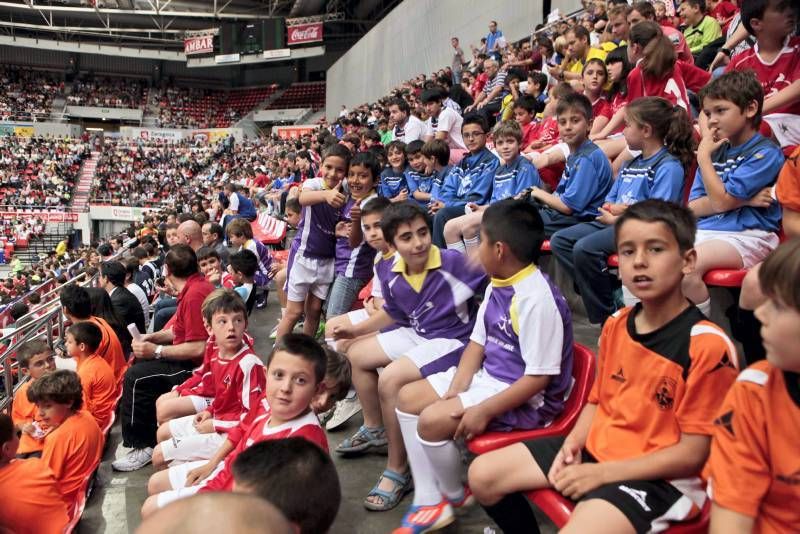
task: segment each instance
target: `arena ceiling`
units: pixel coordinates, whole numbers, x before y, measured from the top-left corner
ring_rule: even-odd
[[[0,35],[30,37],[55,40],[88,42],[98,44],[182,51],[184,38],[189,32],[218,27],[221,23],[276,18],[321,19],[325,21],[325,46],[336,49],[348,48],[403,0],[5,0],[0,2]]]

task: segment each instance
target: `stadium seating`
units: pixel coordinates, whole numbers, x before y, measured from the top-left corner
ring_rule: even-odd
[[[231,91],[173,87],[165,88],[159,100],[160,112],[159,125],[163,127],[218,128],[228,127],[245,115],[270,96],[275,90],[273,86],[255,88],[229,90]]]
[[[251,226],[254,238],[266,245],[270,245],[275,246],[281,244],[286,236],[287,228],[287,222],[272,217],[263,211],[256,220],[251,222]]]
[[[315,112],[325,106],[325,82],[312,82],[310,83],[300,83],[292,84],[284,93],[268,106],[268,109],[312,108]]]

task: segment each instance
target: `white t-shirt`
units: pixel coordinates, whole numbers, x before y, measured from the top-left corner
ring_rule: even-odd
[[[407,122],[404,126],[395,126],[393,133],[393,140],[399,140],[404,142],[407,144],[415,140],[422,140],[423,137],[426,130],[425,124],[414,115],[409,115]]]
[[[239,199],[236,193],[235,192],[230,195],[229,200],[229,204],[228,209],[232,210],[230,211],[238,212],[239,204]]]
[[[458,113],[451,109],[444,107],[437,118],[437,124],[435,128],[433,126],[433,117],[429,117],[426,122],[426,136],[434,136],[434,132],[447,132],[448,135],[447,142],[450,149],[455,149],[466,150],[461,131],[463,119]]]
[[[149,307],[149,302],[145,293],[143,289],[136,283],[132,283],[126,286],[126,287],[137,299],[141,305],[145,320],[145,327],[148,328],[150,320]]]

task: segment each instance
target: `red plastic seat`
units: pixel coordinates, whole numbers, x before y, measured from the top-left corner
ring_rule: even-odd
[[[488,432],[468,442],[468,449],[475,454],[480,454],[504,447],[525,440],[561,435],[566,435],[574,425],[587,399],[594,380],[596,364],[596,358],[592,351],[578,343],[574,344],[573,367],[572,374],[574,381],[571,391],[560,416],[556,418],[550,426],[540,429],[512,431],[508,432]]]
[[[275,218],[264,213],[255,220],[250,222],[254,238],[266,245],[276,245],[282,242],[286,235],[287,226],[286,222]]]
[[[550,244],[550,240],[546,239],[542,242],[540,249],[541,254],[542,253],[550,253],[551,251]]]
[[[613,254],[608,257],[607,264],[610,267],[619,267],[619,258],[617,254]]]
[[[527,492],[526,497],[542,511],[559,529],[565,526],[575,506],[574,502],[552,489],[544,489]],[[665,532],[669,534],[705,534],[708,530],[711,506],[707,499],[705,505],[698,516],[690,520],[672,525]]]
[[[705,273],[702,280],[709,286],[733,288],[741,287],[742,282],[748,271],[744,269],[740,270],[714,269]]]

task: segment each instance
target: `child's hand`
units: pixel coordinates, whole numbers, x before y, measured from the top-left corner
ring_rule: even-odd
[[[211,419],[212,416],[208,410],[204,410],[195,415],[193,422],[194,426],[197,427],[205,421]]]
[[[768,186],[759,191],[759,192],[747,201],[746,205],[757,208],[767,208],[772,204],[774,200],[772,196],[772,187]]]
[[[444,207],[444,203],[440,201],[432,201],[429,205],[429,213],[434,214]]]
[[[212,418],[208,418],[197,424],[195,424],[195,428],[198,433],[203,434],[209,434],[215,432],[214,426],[214,422]]]
[[[375,308],[374,300],[372,297],[368,297],[363,303],[364,307],[364,310],[367,312],[368,316],[374,315],[373,314],[377,311],[378,311],[376,307]]]
[[[605,475],[606,469],[603,463],[587,463],[583,464],[565,466],[555,477],[552,481],[554,488],[566,497],[576,500],[591,491],[609,482]]]
[[[349,235],[350,227],[350,223],[344,221],[340,221],[336,224],[335,231],[335,236],[340,237],[347,238]]]
[[[23,426],[21,430],[24,434],[30,435],[28,436],[33,436],[36,431],[36,426],[31,423],[28,423],[24,425]]]
[[[473,202],[468,202],[466,205],[467,208],[472,212],[478,211],[480,208],[480,207],[477,203]]]
[[[343,206],[346,200],[345,196],[341,191],[341,183],[339,186],[331,190],[326,192],[326,202],[331,206],[335,208],[339,208]]]
[[[349,326],[341,325],[343,326],[338,326],[334,328],[333,332],[333,336],[334,340],[347,339],[351,339],[356,337],[353,331],[352,332],[353,327]]]
[[[360,202],[356,202],[352,207],[350,211],[350,218],[352,223],[359,223],[361,218],[361,211]]]
[[[717,132],[709,127],[706,121],[699,121],[701,139],[697,149],[697,156],[710,157],[712,153],[729,140],[726,138],[717,139]]]
[[[404,188],[400,192],[395,198],[399,201],[404,201],[408,199],[408,190]]]
[[[567,438],[564,442],[555,459],[547,476],[551,484],[555,485],[555,479],[566,466],[575,465],[580,464],[582,460],[581,455],[581,446]]]
[[[213,269],[213,270],[209,272],[206,278],[207,278],[208,282],[214,285],[218,285],[220,282],[221,278],[221,274],[219,270],[215,269]]]
[[[454,434],[454,440],[462,437],[468,441],[485,432],[486,428],[491,420],[491,415],[485,412],[480,405],[476,405],[464,410],[462,409],[451,414],[454,419],[461,418],[460,422]]]
[[[600,215],[595,219],[599,222],[606,225],[613,225],[617,218],[616,216],[606,209],[602,207],[598,209]]]
[[[209,462],[204,465],[199,467],[192,470],[187,474],[186,483],[186,487],[197,485],[209,476],[213,471],[216,466]]]

